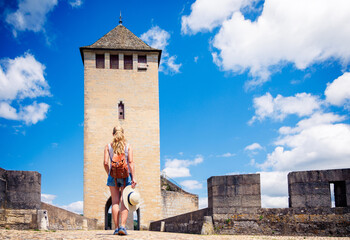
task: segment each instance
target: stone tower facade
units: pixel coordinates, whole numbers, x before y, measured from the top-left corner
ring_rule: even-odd
[[[137,185],[143,200],[138,214],[140,229],[148,229],[150,221],[159,220],[162,216],[161,200],[160,175],[159,97],[158,80],[158,69],[162,50],[154,49],[146,44],[120,23],[120,24],[93,44],[80,48],[82,58],[84,66],[84,216],[98,219],[99,228],[105,228],[107,220],[107,214],[110,204],[110,191],[106,185],[107,175],[103,166],[103,157],[104,147],[112,141],[112,129],[118,123],[123,126],[127,140],[133,147]]]

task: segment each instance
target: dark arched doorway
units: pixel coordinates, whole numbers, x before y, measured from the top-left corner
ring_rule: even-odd
[[[140,208],[136,211],[132,213],[134,214],[129,214],[127,224],[127,229],[140,230]],[[113,229],[112,226],[112,214],[111,207],[112,203],[111,196],[107,201],[105,207],[105,230],[108,230]]]
[[[111,196],[107,201],[105,207],[105,230],[109,230],[112,229],[112,220],[111,207],[112,203]]]

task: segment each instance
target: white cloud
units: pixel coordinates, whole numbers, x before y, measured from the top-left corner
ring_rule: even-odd
[[[331,83],[329,83],[325,91],[326,101],[332,104],[333,105],[339,106],[346,105],[346,108],[349,108],[350,104],[350,72],[346,72],[341,76],[336,79]]]
[[[18,120],[18,117],[16,109],[10,106],[8,103],[4,102],[0,102],[0,117],[3,118],[11,120]]]
[[[21,112],[19,113],[20,119],[22,119],[28,125],[32,124],[36,124],[37,122],[45,119],[49,108],[49,105],[45,103],[41,103],[37,104],[35,101],[32,105],[25,106]]]
[[[81,6],[83,3],[83,1],[81,0],[72,0],[74,1],[69,1],[69,3],[73,8],[77,8]]]
[[[165,167],[162,171],[165,175],[171,178],[186,177],[191,176],[189,168],[190,166],[194,166],[199,164],[203,162],[203,158],[201,155],[197,155],[195,159],[191,161],[192,160],[188,160],[172,159],[166,159],[165,166]]]
[[[289,204],[288,203],[288,196],[278,197],[273,197],[266,195],[261,195],[261,199],[262,207],[265,208],[288,208]]]
[[[17,57],[14,59],[2,59],[0,67],[0,117],[12,120],[24,121],[27,125],[34,124],[46,118],[49,107],[49,105],[45,103],[38,103],[35,101],[31,104],[24,106],[21,105],[21,101],[26,98],[32,99],[45,96],[50,96],[49,86],[44,76],[45,66],[36,60],[33,55],[25,52],[24,56]],[[18,106],[18,110],[11,104],[16,100]]]
[[[282,95],[278,95],[274,99],[269,92],[264,95],[253,99],[253,103],[255,110],[255,116],[249,121],[249,125],[250,124],[257,120],[262,120],[268,117],[277,120],[283,120],[287,115],[294,114],[300,117],[303,116],[309,116],[317,110],[321,108],[322,101],[316,96],[310,94],[304,93],[298,93],[294,96],[288,97],[283,97]]]
[[[184,188],[189,190],[198,189],[202,189],[203,186],[202,183],[199,182],[195,180],[187,180],[183,181],[179,184],[185,187]]]
[[[45,66],[36,60],[33,55],[29,53],[25,53],[24,56],[17,57],[14,59],[2,59],[0,67],[0,100],[9,100],[29,98],[34,98],[42,96],[50,96],[49,86],[45,79],[44,74]]]
[[[191,9],[191,14],[187,16],[182,16],[181,21],[182,25],[181,29],[184,34],[194,34],[201,31],[210,31],[214,28],[222,24],[222,22],[232,15],[233,12],[239,11],[243,7],[254,1],[244,0],[222,0],[213,2],[212,0],[197,0],[192,4]]]
[[[259,143],[253,143],[253,144],[246,146],[244,150],[249,151],[259,150],[263,148],[262,147]]]
[[[69,211],[79,214],[83,214],[83,205],[84,207],[83,201],[78,201],[74,202],[68,205],[60,206],[58,206]]]
[[[263,169],[271,168],[278,171],[289,170],[307,170],[318,169],[341,168],[349,167],[350,151],[350,125],[339,123],[337,124],[323,124],[311,126],[293,135],[287,135],[280,138],[276,143],[277,146],[274,151],[267,156],[267,160],[259,166]]]
[[[316,125],[320,125],[333,123],[340,122],[346,119],[345,116],[342,116],[331,113],[327,113],[317,112],[308,118],[299,121],[294,128],[288,126],[284,126],[279,129],[279,133],[283,135],[289,134],[293,134],[301,132],[301,131],[309,128]]]
[[[140,38],[149,45],[154,48],[160,49],[162,50],[162,54],[161,63],[159,70],[165,73],[166,74],[175,74],[180,72],[180,67],[183,65],[180,63],[175,63],[177,56],[170,56],[166,48],[169,44],[170,34],[166,31],[162,29],[158,26],[154,26],[146,32],[141,35]]]
[[[56,195],[48,194],[41,194],[41,201],[52,205],[53,200],[55,200],[57,196]]]
[[[198,0],[191,6],[191,15],[182,17],[182,33],[193,33],[210,30],[217,26],[221,27],[219,31],[210,42],[213,48],[213,61],[223,70],[238,73],[248,72],[254,78],[247,83],[247,87],[252,87],[263,83],[268,80],[271,73],[290,63],[302,70],[316,63],[324,62],[329,59],[334,59],[345,65],[349,63],[350,55],[350,19],[350,2],[346,0],[336,0],[332,1],[324,0],[287,0],[283,1],[275,0],[265,0],[261,15],[255,20],[246,19],[242,13],[242,6],[249,3],[245,1],[220,1]]]
[[[197,63],[198,62],[198,58],[200,57],[196,56],[194,58],[194,62]]]
[[[208,206],[208,197],[200,197],[199,199],[198,208],[200,209],[207,208]]]
[[[57,4],[57,0],[19,0],[18,8],[15,12],[9,13],[6,17],[6,22],[13,27],[13,33],[16,37],[18,31],[25,31],[27,30],[36,32],[43,31],[46,20],[47,15]]]
[[[217,155],[217,157],[232,157],[236,155],[236,154],[228,152],[220,155]]]

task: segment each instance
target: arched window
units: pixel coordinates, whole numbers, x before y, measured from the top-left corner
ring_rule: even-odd
[[[124,106],[123,102],[121,100],[120,103],[118,105],[118,113],[119,119],[125,119]]]

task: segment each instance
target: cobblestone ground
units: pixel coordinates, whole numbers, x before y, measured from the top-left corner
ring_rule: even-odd
[[[286,236],[252,236],[238,235],[234,236],[230,235],[210,235],[206,236],[202,235],[187,234],[171,233],[155,232],[147,231],[128,231],[129,235],[125,236],[112,235],[113,231],[45,231],[41,231],[25,230],[21,231],[17,230],[0,230],[0,239],[19,239],[17,240],[42,239],[52,240],[79,239],[130,239],[128,240],[135,239],[134,240],[138,239],[151,240],[155,239],[160,240],[176,239],[183,240],[195,240],[199,239],[222,240],[230,239],[237,240],[256,240],[260,239],[265,240],[297,240],[301,239],[320,240],[329,240],[333,239],[337,240],[350,239],[350,237],[344,237],[340,238],[332,237],[316,237],[300,236],[296,237]]]

